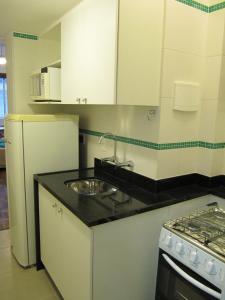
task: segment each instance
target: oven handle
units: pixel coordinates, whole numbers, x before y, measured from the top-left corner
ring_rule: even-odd
[[[172,261],[166,254],[162,254],[163,257],[170,266],[173,269],[182,277],[190,283],[196,287],[200,289],[210,295],[216,298],[217,299],[221,299],[221,294],[206,286],[201,283],[195,279],[193,278],[185,272]]]

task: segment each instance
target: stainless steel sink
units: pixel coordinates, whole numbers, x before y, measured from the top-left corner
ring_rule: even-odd
[[[72,189],[76,193],[88,196],[92,196],[97,195],[105,196],[110,195],[116,192],[119,189],[114,186],[104,181],[100,180],[96,178],[90,178],[92,179],[87,179],[72,181],[65,183],[68,188]]]

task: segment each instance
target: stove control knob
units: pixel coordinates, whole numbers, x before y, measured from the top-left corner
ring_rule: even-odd
[[[220,281],[224,281],[224,273],[223,269],[220,269],[219,273],[219,277]]]
[[[182,242],[177,242],[176,245],[175,250],[177,251],[175,252],[181,255],[184,254],[184,246]]]
[[[167,235],[165,239],[165,245],[169,248],[173,247],[172,246],[172,236],[168,235]]]
[[[197,264],[198,262],[198,254],[196,250],[192,250],[190,253],[190,260],[193,264]]]
[[[206,265],[206,272],[210,275],[216,275],[217,272],[216,269],[215,263],[211,260],[207,262]]]

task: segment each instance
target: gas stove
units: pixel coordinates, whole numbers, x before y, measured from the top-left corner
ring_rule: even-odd
[[[168,221],[164,226],[166,228],[176,233],[180,236],[187,240],[199,245],[199,247],[204,249],[225,262],[225,211],[221,209],[216,207],[208,210],[198,211],[187,217],[182,217],[172,221]]]
[[[179,299],[216,299],[225,300],[225,210],[218,207],[214,207],[206,210],[199,210],[188,216],[182,217],[166,222],[162,228],[159,241],[159,257],[157,287],[157,291],[158,295],[155,299],[166,299],[170,300]]]

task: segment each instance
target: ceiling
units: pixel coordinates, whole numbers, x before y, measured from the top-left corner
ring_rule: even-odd
[[[66,12],[78,3],[81,0],[15,0],[0,0],[0,38],[4,38],[9,32],[13,31],[25,33],[29,33],[39,35],[47,28],[55,22]]]

